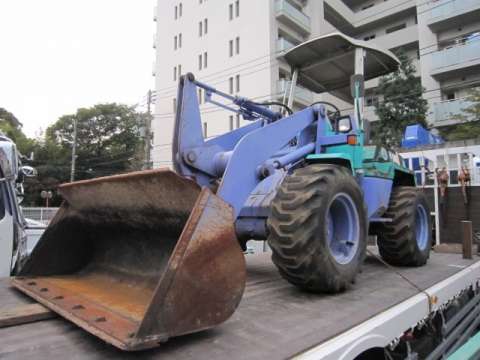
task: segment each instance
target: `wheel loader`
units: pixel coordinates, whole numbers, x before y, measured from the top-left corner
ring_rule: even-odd
[[[66,184],[58,188],[65,201],[21,272],[12,282],[15,287],[94,335],[121,349],[130,351],[155,347],[173,337],[212,328],[227,320],[239,305],[245,287],[246,267],[242,250],[248,240],[267,240],[272,250],[272,260],[285,280],[304,291],[334,293],[346,290],[353,283],[365,257],[368,234],[377,234],[380,255],[392,265],[419,266],[426,263],[431,245],[430,213],[424,195],[416,189],[413,174],[403,166],[400,158],[383,148],[368,145],[368,124],[362,117],[364,81],[395,71],[400,63],[393,54],[368,43],[334,33],[302,43],[285,54],[285,60],[292,68],[291,87],[277,108],[223,92],[199,81],[191,73],[182,77],[179,84],[172,151],[174,170],[159,169]],[[204,89],[205,100],[250,121],[247,125],[210,139],[204,139],[197,90]],[[291,111],[298,84],[316,93],[329,92],[354,104],[354,114],[343,114],[331,104],[320,101],[298,112]]]

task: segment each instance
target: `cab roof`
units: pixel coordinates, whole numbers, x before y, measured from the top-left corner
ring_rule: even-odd
[[[312,39],[293,48],[284,55],[285,60],[291,67],[299,70],[298,84],[316,93],[336,91],[340,97],[350,101],[350,77],[354,74],[355,60],[355,48],[364,48],[366,53],[364,75],[365,81],[390,73],[398,69],[400,62],[394,54],[387,50],[379,48],[370,41],[368,42],[354,39],[338,32]]]

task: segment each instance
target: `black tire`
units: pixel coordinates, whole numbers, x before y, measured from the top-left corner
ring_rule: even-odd
[[[380,254],[385,261],[392,265],[401,266],[420,266],[425,265],[429,257],[432,239],[432,226],[429,207],[425,196],[421,190],[413,187],[397,187],[392,190],[389,207],[384,217],[393,219],[391,223],[380,223],[376,228],[377,240]],[[425,247],[422,250],[417,242],[417,238],[416,229],[417,225],[416,214],[417,209],[419,205],[423,206],[427,214],[427,238]]]
[[[268,242],[272,250],[272,260],[279,270],[280,274],[288,281],[296,286],[308,291],[315,292],[337,293],[346,289],[353,283],[365,257],[367,233],[367,213],[364,203],[362,191],[348,169],[334,165],[316,164],[297,169],[285,178],[278,191],[271,207],[271,214],[268,220],[269,235]],[[348,194],[358,215],[358,246],[352,250],[353,258],[344,264],[338,263],[331,253],[327,238],[327,211],[337,194]]]

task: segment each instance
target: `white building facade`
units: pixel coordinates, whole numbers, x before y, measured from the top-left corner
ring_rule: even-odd
[[[171,148],[178,80],[181,75],[191,72],[200,80],[228,93],[241,95],[259,101],[282,100],[290,75],[290,69],[282,59],[282,54],[292,47],[306,40],[335,31],[339,31],[356,38],[375,42],[379,46],[393,50],[401,48],[411,57],[423,82],[430,105],[429,120],[437,125],[437,114],[446,95],[439,89],[444,83],[444,75],[438,77],[431,69],[432,58],[433,50],[441,52],[444,38],[452,35],[441,26],[432,26],[432,11],[442,2],[468,2],[472,5],[459,15],[461,23],[471,22],[461,34],[471,36],[480,26],[480,17],[475,15],[475,10],[480,4],[479,0],[444,0],[438,1],[416,0],[159,0],[154,15],[157,25],[157,32],[155,36],[156,60],[153,71],[156,78],[156,104],[153,124],[154,140],[152,156],[154,167],[171,166]],[[207,137],[214,136],[244,124],[243,119],[201,101],[201,110],[204,132]],[[378,79],[366,83],[365,116],[371,120],[375,120],[374,105],[379,99],[374,90],[378,83]],[[295,99],[295,109],[307,106],[320,97],[298,87]],[[343,110],[351,108],[351,104],[345,103],[327,94],[322,99],[334,102]],[[480,71],[474,66],[469,66],[469,75],[472,68],[480,82]],[[480,58],[480,49],[475,48],[472,53]],[[426,43],[435,42],[435,46],[424,49]],[[441,70],[458,76],[462,73]],[[423,50],[431,51],[423,57]],[[469,85],[475,77],[469,76]]]

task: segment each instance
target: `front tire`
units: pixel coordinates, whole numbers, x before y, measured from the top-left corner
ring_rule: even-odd
[[[268,222],[269,233],[268,242],[272,250],[272,260],[283,277],[296,286],[308,291],[334,293],[347,289],[354,280],[365,257],[367,233],[367,215],[361,189],[349,171],[341,166],[316,164],[297,169],[283,181],[272,204],[272,210]]]
[[[425,195],[419,189],[412,187],[396,187],[392,191],[389,207],[384,217],[392,219],[392,222],[379,224],[377,232],[377,240],[380,254],[385,261],[392,265],[401,266],[420,266],[425,265],[429,257],[432,239],[432,226],[429,207]]]

